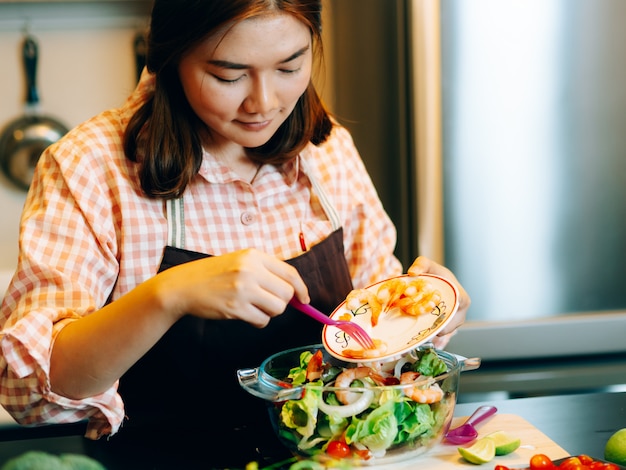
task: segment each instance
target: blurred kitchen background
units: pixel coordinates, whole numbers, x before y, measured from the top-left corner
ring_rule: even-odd
[[[27,32],[38,41],[39,51],[37,78],[41,113],[55,117],[67,127],[72,127],[105,109],[122,104],[136,83],[135,59],[133,46],[135,35],[145,30],[148,24],[147,16],[151,6],[150,1],[82,1],[62,2],[0,1],[0,129],[23,115],[26,96],[25,76],[22,61],[22,42]],[[0,174],[0,204],[3,222],[0,232],[0,295],[2,295],[9,281],[7,273],[15,268],[17,257],[17,237],[19,217],[26,193],[13,185],[4,174]]]
[[[336,118],[350,128],[385,206],[399,229],[398,255],[406,265],[420,253],[450,266],[473,299],[467,323],[447,348],[461,355],[483,357],[481,369],[463,374],[459,402],[504,395],[509,397],[626,388],[626,110],[626,30],[621,24],[626,16],[626,2],[620,0],[325,0],[326,68],[317,81]],[[70,127],[107,108],[121,104],[137,82],[133,39],[146,28],[151,1],[0,1],[0,129],[22,114],[26,92],[20,54],[24,32],[30,32],[39,41],[38,85],[43,113],[53,115]],[[17,259],[17,227],[25,193],[0,174],[0,201],[4,221],[0,236],[0,290],[4,291]]]
[[[341,0],[333,2],[335,112],[351,129],[384,203],[400,230],[399,256],[407,263],[420,253],[429,256],[451,268],[473,299],[467,322],[447,348],[462,355],[483,357],[482,367],[462,376],[459,401],[503,395],[510,397],[626,388],[626,122],[626,27],[626,1],[616,0]]]

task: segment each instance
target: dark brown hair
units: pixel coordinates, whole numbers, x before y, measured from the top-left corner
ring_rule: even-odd
[[[186,187],[199,170],[202,159],[202,148],[199,131],[203,125],[192,110],[184,94],[178,75],[178,63],[186,52],[224,25],[274,11],[282,11],[293,15],[310,28],[317,59],[321,58],[321,0],[155,0],[152,12],[146,62],[147,69],[156,76],[155,92],[137,111],[130,121],[124,137],[124,148],[127,158],[138,163],[141,187],[146,195],[157,198],[172,198],[181,196]],[[250,158],[260,163],[282,164],[292,159],[310,142],[317,145],[326,140],[332,128],[332,122],[311,82],[293,111],[269,141],[260,147],[246,149]]]

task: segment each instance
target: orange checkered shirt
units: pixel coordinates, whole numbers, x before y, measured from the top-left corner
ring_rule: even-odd
[[[0,402],[18,422],[27,425],[89,421],[86,437],[95,438],[118,431],[124,416],[124,406],[115,385],[98,395],[77,401],[51,392],[49,376],[50,354],[56,335],[67,324],[113,301],[156,274],[167,239],[168,228],[164,201],[145,197],[138,186],[137,165],[125,158],[121,140],[128,120],[154,87],[154,78],[146,73],[123,107],[105,112],[76,127],[41,155],[20,222],[20,253],[17,270],[3,301],[0,316]],[[309,246],[321,241],[333,231],[305,172],[302,158],[328,196],[340,218],[344,231],[345,254],[355,287],[361,287],[402,272],[401,264],[393,255],[397,234],[383,207],[347,130],[337,125],[328,141],[318,147],[309,144],[294,162],[279,167],[264,165],[252,184],[245,183],[206,152],[199,172],[185,193],[185,249],[217,255],[252,246],[286,259],[302,254],[298,235],[302,230]]]

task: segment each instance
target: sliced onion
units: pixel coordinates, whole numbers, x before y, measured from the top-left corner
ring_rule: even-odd
[[[302,450],[307,450],[313,447],[322,442],[326,441],[326,439],[321,437],[313,439],[310,441],[307,440],[311,437],[303,437],[300,441],[298,445],[298,448]]]
[[[402,372],[402,368],[405,364],[410,363],[412,362],[409,356],[407,355],[398,360],[395,365],[394,370],[394,376],[398,378],[399,378]]]
[[[374,397],[374,392],[371,390],[365,390],[358,399],[348,405],[330,405],[325,402],[322,396],[319,397],[318,408],[328,415],[344,418],[350,417],[360,413],[368,408],[372,402]]]

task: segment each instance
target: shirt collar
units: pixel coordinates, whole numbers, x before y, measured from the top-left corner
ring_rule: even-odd
[[[203,154],[203,160],[198,174],[211,183],[219,184],[230,183],[238,179],[228,167],[215,158],[208,152],[204,149]],[[304,167],[301,163],[302,155],[298,155],[297,157],[279,167],[272,165],[264,165],[260,170],[256,180],[261,178],[263,174],[269,171],[279,172],[282,174],[285,184],[289,186],[293,185],[297,180],[301,172],[306,173]]]

